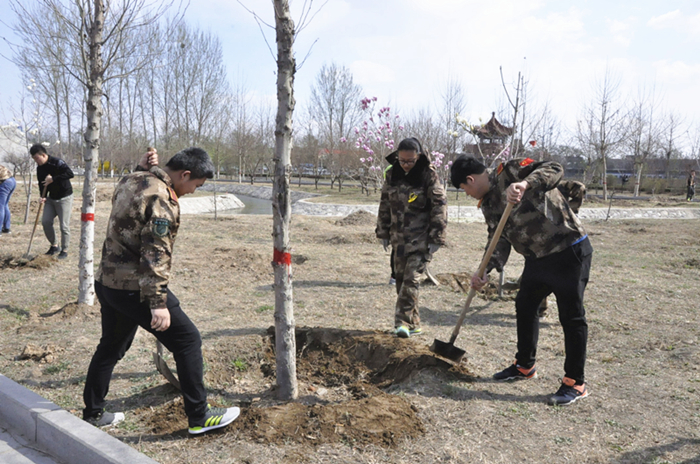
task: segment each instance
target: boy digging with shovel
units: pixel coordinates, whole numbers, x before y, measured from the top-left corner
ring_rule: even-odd
[[[515,363],[493,376],[496,381],[531,379],[537,376],[535,365],[539,328],[538,307],[543,298],[550,293],[555,293],[561,323],[564,331],[566,357],[564,367],[564,375],[560,388],[548,401],[553,405],[568,405],[589,395],[584,376],[588,330],[583,303],[583,296],[588,280],[593,249],[579,220],[560,191],[556,188],[563,175],[563,166],[554,162],[535,162],[530,159],[516,159],[500,164],[496,170],[490,171],[476,159],[464,156],[457,159],[451,168],[451,183],[477,200],[487,223],[490,240],[508,202],[515,205],[487,267],[483,279],[475,274],[472,278],[472,287],[479,291],[487,283],[489,270],[502,267],[508,257],[510,246],[526,258],[519,292],[516,298],[517,350]]]

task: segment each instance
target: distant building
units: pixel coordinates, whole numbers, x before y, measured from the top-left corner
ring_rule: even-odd
[[[482,154],[485,159],[491,158],[502,151],[508,139],[513,133],[513,128],[505,126],[498,121],[495,116],[495,112],[492,112],[492,117],[486,124],[472,127],[470,132],[478,139],[478,144],[468,143],[463,146],[463,153],[474,156],[478,158]],[[517,141],[518,152],[522,149],[521,142]]]

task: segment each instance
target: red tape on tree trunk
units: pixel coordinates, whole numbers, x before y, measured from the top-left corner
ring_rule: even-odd
[[[279,251],[280,250],[274,249],[273,260],[274,264],[283,264],[289,266],[291,265],[291,254]]]
[[[95,219],[94,213],[82,213],[81,216],[81,220],[82,222],[86,222],[90,221],[94,222],[94,217]]]

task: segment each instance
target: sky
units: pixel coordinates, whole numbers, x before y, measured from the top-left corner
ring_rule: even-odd
[[[424,107],[440,107],[440,96],[450,78],[460,83],[466,95],[465,117],[474,122],[479,118],[488,119],[505,97],[499,73],[501,66],[507,85],[513,85],[520,71],[528,82],[529,97],[535,107],[547,103],[564,125],[572,129],[607,70],[619,81],[620,102],[631,102],[644,90],[653,89],[664,111],[676,113],[684,121],[684,131],[700,127],[700,3],[696,0],[617,0],[613,2],[598,0],[333,0],[313,0],[314,17],[300,33],[294,47],[299,67],[295,80],[296,109],[304,110],[315,78],[322,64],[334,62],[350,69],[367,96],[371,96],[405,114]],[[216,34],[222,43],[225,62],[232,85],[241,84],[259,100],[275,101],[275,62],[267,43],[275,52],[274,30],[262,25],[268,44],[253,16],[235,0],[192,0],[184,18],[189,24]],[[16,67],[0,56],[0,119],[10,119],[10,107],[23,87]],[[267,24],[274,24],[271,0],[240,0],[250,10],[255,11]],[[6,41],[14,38],[8,27],[0,22],[0,54],[8,56]],[[7,0],[0,1],[0,20],[13,22]],[[304,0],[291,0],[292,13],[298,24]]]

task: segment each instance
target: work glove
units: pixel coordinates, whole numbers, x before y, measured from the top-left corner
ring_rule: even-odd
[[[436,244],[429,244],[428,246],[430,255],[431,254],[434,254],[440,247],[440,245]]]
[[[382,239],[382,244],[385,252],[388,252],[389,243],[389,239]]]

